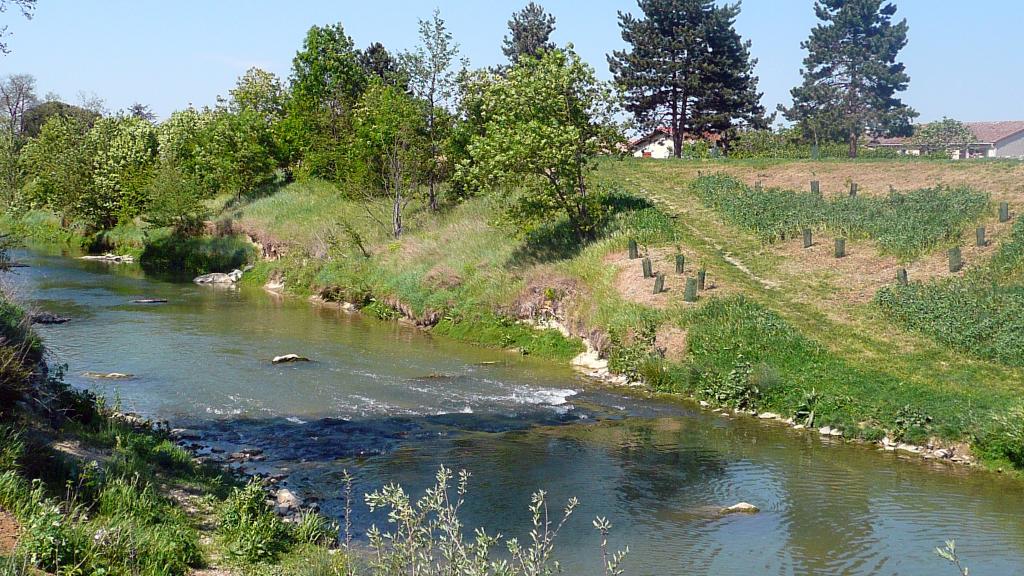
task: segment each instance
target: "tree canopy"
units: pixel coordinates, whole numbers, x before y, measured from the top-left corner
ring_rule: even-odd
[[[732,128],[739,123],[759,127],[766,123],[757,88],[758,78],[752,73],[757,60],[750,56],[750,41],[742,41],[733,24],[739,12],[739,4],[718,6],[711,0],[639,0],[638,4],[643,14],[640,18],[619,11],[619,22],[623,39],[631,47],[610,53],[608,61],[615,80],[626,94],[626,109],[633,113],[639,125],[648,131],[665,126],[671,130],[676,158],[681,155],[684,136],[688,134],[700,137],[709,132],[728,137]]]
[[[856,157],[859,138],[866,132],[878,135],[911,135],[910,121],[918,114],[898,98],[896,94],[907,89],[909,79],[904,64],[897,61],[898,54],[906,46],[908,27],[906,20],[892,21],[897,11],[895,4],[884,0],[818,0],[814,7],[819,23],[812,29],[810,37],[800,45],[807,53],[802,68],[803,84],[792,89],[793,104],[790,108],[779,107],[787,119],[798,123],[813,139],[837,139],[849,141],[849,157]]]
[[[503,38],[502,51],[511,64],[515,64],[523,56],[538,58],[543,50],[549,50],[555,47],[554,43],[550,41],[550,35],[554,30],[556,21],[554,16],[545,12],[544,7],[530,1],[522,10],[514,13],[508,22],[509,34]]]

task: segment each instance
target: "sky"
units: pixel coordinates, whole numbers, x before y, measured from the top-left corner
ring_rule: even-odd
[[[500,48],[510,15],[528,1],[410,0],[371,1],[332,0],[40,0],[34,18],[25,21],[15,9],[0,13],[0,25],[8,24],[10,55],[0,56],[0,74],[29,73],[36,77],[39,96],[51,91],[76,104],[81,94],[98,95],[112,112],[138,102],[149,105],[161,118],[180,108],[214,104],[217,95],[226,95],[239,75],[255,65],[287,78],[294,55],[310,26],[340,22],[359,48],[379,40],[391,51],[409,49],[417,43],[417,18],[428,18],[437,7],[472,66],[489,66],[505,61]],[[1024,76],[1021,72],[1021,40],[1024,6],[1022,0],[897,0],[898,16],[907,18],[910,28],[908,45],[901,54],[912,80],[903,100],[921,112],[920,122],[950,117],[965,121],[1024,120]],[[742,36],[751,41],[765,107],[771,112],[780,103],[789,104],[789,90],[800,81],[799,70],[804,54],[799,45],[816,21],[811,0],[745,0],[735,26]],[[638,12],[635,0],[541,0],[541,4],[558,19],[553,39],[559,44],[573,43],[578,53],[596,69],[600,77],[610,79],[605,54],[623,47],[616,12]]]

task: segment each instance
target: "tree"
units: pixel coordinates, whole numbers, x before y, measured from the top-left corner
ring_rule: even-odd
[[[811,30],[810,37],[800,45],[807,52],[801,72],[803,83],[791,90],[793,105],[789,108],[780,107],[786,118],[797,123],[816,140],[821,137],[842,139],[849,143],[849,157],[856,158],[859,138],[866,132],[878,135],[909,135],[911,131],[910,121],[918,114],[895,95],[907,89],[909,79],[904,64],[897,61],[898,54],[907,43],[908,26],[905,19],[894,24],[895,4],[882,0],[820,0],[815,3],[815,14],[821,22]]]
[[[74,117],[57,115],[51,117],[43,126],[38,136],[27,143],[21,151],[20,162],[29,179],[25,187],[27,199],[35,206],[47,206],[64,215],[73,215],[78,213],[92,190],[92,161],[94,153],[87,138],[89,127]]]
[[[94,227],[101,229],[108,229],[119,223],[130,221],[145,209],[147,199],[145,188],[151,176],[157,156],[158,141],[155,127],[148,121],[130,116],[119,115],[99,119],[86,135],[85,147],[92,152],[92,181],[88,196],[83,196],[76,207],[75,216]]]
[[[7,128],[12,139],[17,141],[22,132],[25,112],[37,103],[37,98],[35,92],[35,78],[28,74],[12,74],[0,80],[0,105],[3,109],[2,111],[8,121]]]
[[[597,199],[590,189],[588,175],[594,168],[593,157],[614,149],[621,141],[621,127],[615,120],[619,107],[612,86],[598,81],[593,69],[569,48],[544,52],[539,60],[528,58],[521,59],[504,78],[498,76],[487,86],[483,101],[484,133],[474,137],[469,147],[473,162],[465,165],[471,176],[481,187],[511,185],[521,190],[509,211],[510,218],[525,229],[547,222],[559,214],[564,214],[580,242],[594,237],[597,212]]]
[[[38,136],[43,126],[52,116],[59,116],[74,117],[90,129],[100,115],[83,108],[56,100],[47,100],[26,110],[23,116],[22,125],[22,137],[27,138],[33,138]]]
[[[351,129],[352,110],[365,88],[367,80],[352,41],[345,33],[341,24],[323,27],[313,26],[307,34],[302,48],[293,59],[293,67],[286,134],[292,160],[297,162],[304,173],[340,181],[347,178],[349,169],[347,152]]]
[[[161,227],[172,227],[177,235],[191,235],[200,229],[207,212],[203,199],[205,196],[203,191],[197,187],[195,181],[179,170],[176,166],[163,163],[147,186],[146,192],[149,202],[144,219],[151,224]]]
[[[431,20],[419,20],[420,43],[413,52],[405,55],[406,66],[410,75],[410,85],[415,96],[425,101],[425,126],[430,153],[430,158],[427,166],[428,202],[430,208],[436,211],[438,207],[437,188],[443,169],[439,152],[443,141],[450,127],[450,114],[447,105],[455,90],[455,72],[451,69],[459,50],[438,11],[434,10]]]
[[[129,116],[143,120],[152,124],[156,119],[156,115],[149,106],[135,101],[127,110]]]
[[[912,141],[927,151],[940,151],[945,152],[955,149],[968,148],[970,144],[977,142],[977,138],[967,125],[960,121],[943,116],[942,120],[922,125],[915,130]]]
[[[387,84],[398,86],[404,90],[408,90],[408,76],[401,66],[398,60],[391,55],[382,43],[376,41],[359,53],[359,62],[368,79],[377,78]]]
[[[234,112],[245,111],[251,111],[263,116],[268,124],[276,123],[284,117],[286,95],[285,90],[279,78],[274,74],[256,67],[248,69],[237,81],[236,86],[229,92],[230,98],[229,109]]]
[[[36,0],[0,0],[0,13],[5,12],[11,5],[19,8],[23,16],[27,19],[31,19],[36,5]],[[0,27],[0,54],[10,54],[9,48],[3,39],[8,35],[8,26],[6,25]]]
[[[760,128],[767,125],[757,89],[758,78],[752,73],[757,60],[750,56],[750,41],[742,41],[733,24],[739,12],[739,4],[716,6],[713,0],[638,0],[643,19],[619,11],[619,22],[623,38],[630,46],[629,50],[614,51],[607,59],[616,81],[626,94],[626,107],[644,129],[651,130],[664,126],[671,129],[674,156],[681,157],[685,134],[701,136],[709,132],[729,136],[737,123]]]
[[[387,84],[379,79],[374,79],[361,99],[355,115],[355,141],[358,155],[362,162],[364,191],[378,191],[390,200],[391,232],[396,239],[401,237],[404,229],[403,211],[413,197],[413,192],[420,180],[427,148],[424,136],[424,117],[420,105],[396,86]],[[381,221],[372,211],[372,203],[366,204],[375,220]]]
[[[522,55],[538,58],[543,50],[551,50],[556,46],[549,39],[551,34],[554,30],[556,21],[554,16],[545,12],[543,7],[531,1],[527,6],[512,15],[508,23],[510,35],[503,38],[502,52],[514,66]]]

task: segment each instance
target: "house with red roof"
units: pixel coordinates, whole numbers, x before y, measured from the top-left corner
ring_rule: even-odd
[[[671,158],[674,154],[673,130],[668,127],[659,127],[649,134],[630,140],[628,147],[629,152],[635,157],[652,158]],[[714,145],[722,139],[719,134],[707,132],[700,138],[693,134],[683,133],[683,144],[700,140],[706,140],[709,145]]]
[[[977,141],[969,144],[959,143],[950,143],[944,149],[949,149],[954,159],[983,157],[992,158],[1005,158],[1024,159],[1024,121],[998,121],[994,122],[965,122],[966,127],[974,134]],[[878,138],[872,140],[868,145],[874,147],[896,148],[907,154],[916,155],[929,152],[913,142],[912,138]]]

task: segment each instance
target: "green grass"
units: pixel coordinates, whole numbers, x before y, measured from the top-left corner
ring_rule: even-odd
[[[771,188],[752,188],[729,176],[715,175],[698,178],[693,184],[694,193],[730,221],[750,231],[766,242],[799,235],[802,229],[826,230],[838,236],[872,239],[877,242],[882,252],[893,254],[905,260],[912,260],[941,246],[958,241],[963,230],[986,213],[989,207],[989,195],[971,189],[938,187],[907,192],[893,192],[881,197],[866,196],[826,198],[808,191],[800,192]]]
[[[1024,367],[1024,265],[1024,221],[1018,221],[1014,226],[1011,235],[987,265],[969,271],[965,276],[927,282],[887,286],[878,293],[876,302],[905,326],[978,358],[993,360],[1009,366]]]

